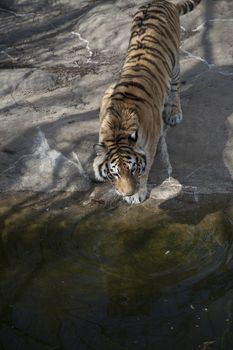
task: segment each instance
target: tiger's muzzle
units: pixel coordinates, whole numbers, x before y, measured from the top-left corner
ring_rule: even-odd
[[[116,178],[115,184],[116,192],[117,190],[118,194],[124,197],[125,196],[131,196],[138,192],[139,184],[136,178],[131,176],[126,177],[125,175],[125,177],[121,177],[117,179]]]

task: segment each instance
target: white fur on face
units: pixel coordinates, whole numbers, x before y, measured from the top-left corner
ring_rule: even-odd
[[[121,172],[119,166],[116,162],[111,162],[111,159],[110,161],[104,156],[99,155],[95,158],[93,166],[96,179],[102,182],[108,180],[106,179],[112,180],[121,177]],[[140,176],[144,173],[146,166],[146,162],[144,158],[142,153],[141,152],[137,154],[132,154],[129,156],[127,156],[127,161],[125,158],[125,164],[127,168],[128,166],[129,172],[132,176]]]

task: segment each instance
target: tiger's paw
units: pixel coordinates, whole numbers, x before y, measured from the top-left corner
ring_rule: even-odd
[[[180,123],[181,122],[183,117],[182,118],[182,113],[177,113],[179,114],[169,115],[170,116],[166,115],[164,118],[165,123],[170,126],[174,126]]]
[[[141,190],[138,190],[140,191],[135,194],[131,196],[126,196],[122,198],[129,204],[139,204],[146,200],[147,194],[147,190],[145,189]]]

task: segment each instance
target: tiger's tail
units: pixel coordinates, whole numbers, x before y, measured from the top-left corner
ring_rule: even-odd
[[[192,11],[201,1],[202,0],[184,0],[179,3],[177,4],[176,5],[180,15],[183,15]]]

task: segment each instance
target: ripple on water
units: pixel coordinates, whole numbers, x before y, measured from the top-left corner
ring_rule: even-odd
[[[88,212],[73,202],[68,206],[66,198],[59,201],[54,196],[49,206],[46,201],[35,199],[18,203],[11,199],[11,206],[7,205],[6,200],[1,203],[1,242],[0,246],[1,282],[0,290],[1,298],[0,312],[1,318],[0,343],[7,349],[13,349],[16,343],[25,349],[43,349],[59,347],[62,341],[64,349],[108,348],[115,349],[146,349],[150,348],[167,349],[181,349],[189,344],[189,348],[196,349],[209,341],[213,349],[220,349],[219,344],[226,343],[226,349],[230,349],[233,308],[232,307],[232,233],[232,208],[229,204],[224,210],[209,210],[210,206],[203,206],[203,215],[197,214],[197,203],[193,202],[192,209],[187,211],[188,203],[176,212],[158,208],[132,207],[123,204],[115,209],[108,209],[98,205]]]

